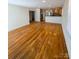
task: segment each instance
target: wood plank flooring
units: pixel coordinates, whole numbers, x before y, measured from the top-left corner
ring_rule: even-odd
[[[32,23],[29,25],[19,28],[8,33],[9,38],[8,39],[8,51],[9,49],[8,54],[8,58],[11,59],[69,59],[67,50],[64,37],[63,32],[61,25],[61,24],[43,23],[45,22],[36,22]]]

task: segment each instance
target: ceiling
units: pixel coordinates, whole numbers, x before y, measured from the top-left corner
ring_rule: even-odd
[[[44,2],[41,2],[44,0],[8,0],[9,5],[10,4],[22,6],[26,7],[39,8],[48,8],[61,7],[64,5],[64,0],[46,0],[45,4]]]

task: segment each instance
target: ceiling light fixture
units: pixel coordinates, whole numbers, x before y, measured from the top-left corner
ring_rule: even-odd
[[[42,0],[43,3],[46,3],[46,0]]]

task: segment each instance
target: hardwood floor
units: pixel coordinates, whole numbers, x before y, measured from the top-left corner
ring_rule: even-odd
[[[36,23],[31,23],[31,24],[17,29],[10,32],[9,31],[8,37],[9,35],[8,42],[9,40],[8,45],[8,51],[9,49],[8,54],[9,59],[69,59],[67,50],[64,37],[63,32],[61,25],[61,24],[43,23],[45,22],[34,22]]]

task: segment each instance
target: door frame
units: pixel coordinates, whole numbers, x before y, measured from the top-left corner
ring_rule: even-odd
[[[29,14],[29,22],[31,23],[35,21],[35,11],[31,11],[30,9]]]

